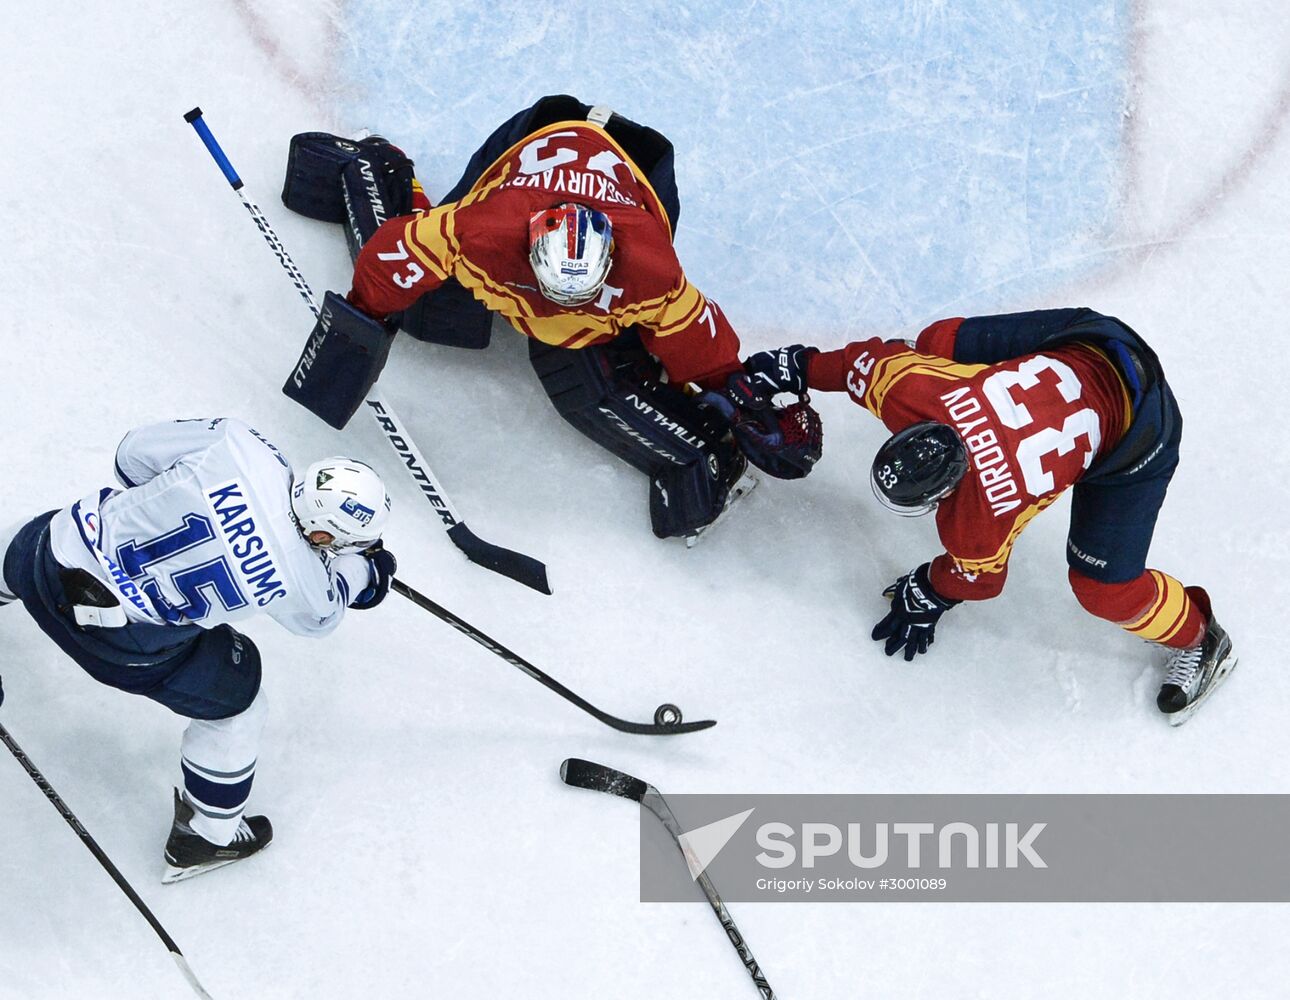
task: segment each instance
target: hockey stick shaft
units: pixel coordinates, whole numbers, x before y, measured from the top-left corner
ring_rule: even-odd
[[[764,1000],[776,1000],[776,996],[710,878],[700,863],[687,852],[681,827],[665,798],[655,787],[638,778],[609,766],[579,758],[569,758],[561,763],[560,779],[570,786],[596,791],[637,802],[661,822],[684,857],[691,872],[700,872],[695,878],[727,936]]]
[[[706,871],[701,871],[696,879],[709,904],[744,966],[764,1000],[776,1000],[776,994],[768,982],[745,939],[738,929],[728,909]],[[672,836],[678,848],[685,855],[680,825],[665,799],[653,786],[648,786],[641,804],[658,818]]]
[[[149,924],[169,951],[197,996],[206,1000],[212,1000],[209,993],[203,988],[177,945],[147,906],[43,775],[17,743],[4,726],[0,724],[0,739],[58,812]]]
[[[469,529],[437,482],[425,458],[377,387],[373,387],[364,403],[394,451],[442,522],[451,541],[473,562],[545,594],[552,594],[545,565],[532,557],[483,541]],[[252,220],[315,318],[319,317],[319,309],[307,281],[257,204],[246,194],[243,182],[204,120],[200,108],[194,108],[183,117],[192,126],[247,211]]]
[[[598,708],[523,658],[458,616],[396,578],[391,582],[391,589],[441,620],[606,725],[619,731],[647,735],[675,735],[703,730],[716,725],[713,720],[668,725],[637,723],[615,717]]]

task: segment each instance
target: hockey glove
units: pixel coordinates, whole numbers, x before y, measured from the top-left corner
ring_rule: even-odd
[[[886,640],[884,651],[889,657],[904,647],[904,658],[908,663],[918,654],[925,653],[934,641],[934,629],[942,614],[961,601],[941,597],[933,588],[929,580],[930,563],[925,563],[898,579],[884,591],[884,596],[891,598],[891,608],[887,615],[873,628],[871,636],[874,640]]]
[[[771,409],[770,397],[756,386],[747,374],[737,372],[729,375],[724,387],[719,390],[709,390],[700,394],[698,401],[713,408],[733,427],[748,419],[756,419]]]
[[[771,476],[783,479],[805,478],[822,454],[822,425],[817,413],[805,399],[786,407],[772,406],[769,397],[745,374],[739,373],[729,376],[725,390],[704,392],[698,402],[711,406],[729,422],[740,449],[751,463]]]
[[[382,543],[378,542],[362,554],[368,559],[371,584],[350,602],[350,608],[357,610],[366,610],[375,607],[381,603],[387,595],[397,567],[397,562],[393,554],[384,548]]]
[[[793,393],[800,396],[807,392],[807,374],[810,358],[819,353],[817,348],[796,344],[769,351],[764,351],[749,356],[744,362],[744,367],[755,385],[770,396],[778,393]]]

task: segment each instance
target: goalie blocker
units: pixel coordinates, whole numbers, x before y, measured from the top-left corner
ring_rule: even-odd
[[[343,428],[373,388],[387,360],[394,331],[393,325],[388,327],[358,311],[336,292],[327,291],[314,327],[297,364],[283,387],[284,393],[336,429]]]

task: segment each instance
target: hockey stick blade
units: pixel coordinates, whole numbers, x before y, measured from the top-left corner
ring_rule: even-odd
[[[618,731],[638,735],[678,735],[700,731],[717,725],[715,720],[672,723],[639,723],[626,720],[608,714],[449,610],[409,586],[396,577],[391,583],[391,589],[441,620],[606,725]]]
[[[650,788],[643,780],[605,765],[578,758],[568,758],[562,762],[560,770],[561,781],[571,786],[602,792],[641,802]]]
[[[545,565],[537,559],[493,544],[481,539],[470,530],[464,522],[459,522],[447,531],[448,538],[473,562],[546,595],[552,595]]]

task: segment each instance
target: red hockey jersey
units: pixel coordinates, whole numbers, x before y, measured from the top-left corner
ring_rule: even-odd
[[[931,580],[936,590],[949,599],[987,599],[1002,591],[1013,544],[1028,522],[1078,480],[1095,460],[1115,447],[1131,420],[1131,400],[1117,367],[1097,348],[1080,342],[990,365],[951,361],[957,321],[943,321],[922,332],[913,350],[903,341],[868,340],[812,357],[808,382],[813,389],[846,391],[894,432],[921,421],[935,421],[954,426],[967,447],[971,466],[960,486],[937,506],[936,523],[945,553],[932,562]]]
[[[373,317],[402,310],[452,276],[492,311],[502,313],[521,333],[553,345],[575,349],[609,341],[627,327],[638,327],[644,346],[660,360],[673,382],[720,383],[728,373],[740,370],[738,338],[720,310],[688,282],[674,251],[669,219],[648,181],[604,129],[585,120],[555,123],[524,138],[493,163],[463,198],[420,214],[388,220],[368,241],[357,259],[350,302]],[[609,215],[613,229],[613,263],[600,297],[576,309],[557,305],[540,295],[529,261],[529,219],[535,212],[569,201],[584,203]]]

